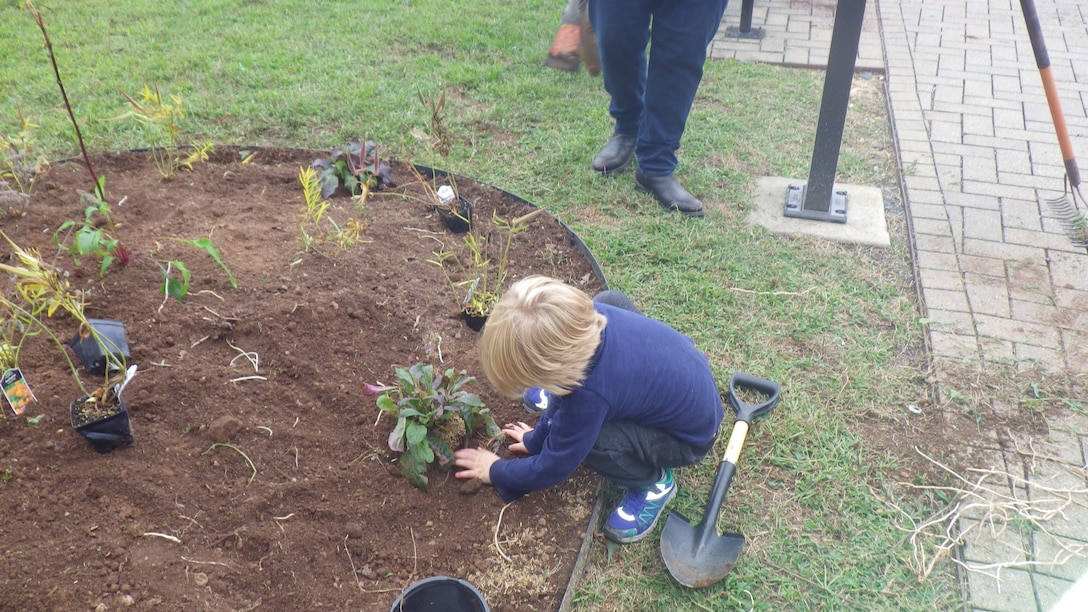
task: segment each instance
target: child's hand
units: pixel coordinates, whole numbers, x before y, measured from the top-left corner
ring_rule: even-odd
[[[513,439],[516,443],[512,444],[508,447],[511,452],[529,453],[522,441],[524,435],[532,431],[534,429],[523,422],[519,422],[515,424],[506,424],[502,430],[504,434]]]
[[[483,448],[468,448],[454,451],[455,465],[466,469],[455,473],[455,477],[460,479],[477,478],[487,484],[491,484],[489,472],[492,464],[499,460],[499,456]]]

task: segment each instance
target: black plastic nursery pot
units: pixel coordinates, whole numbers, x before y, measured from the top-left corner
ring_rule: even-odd
[[[88,325],[93,328],[102,342],[96,340],[95,335],[86,330],[81,329],[68,343],[88,373],[96,376],[105,374],[111,354],[116,361],[127,361],[130,355],[124,323],[117,321],[102,319],[87,319]]]
[[[483,596],[473,585],[463,580],[444,576],[435,576],[415,582],[402,592],[391,607],[391,612],[489,612],[490,609]]]
[[[454,233],[463,233],[467,232],[471,229],[473,208],[473,203],[462,195],[457,196],[457,204],[456,208],[436,207],[439,215],[448,229]]]
[[[487,320],[487,316],[480,316],[472,315],[462,310],[461,315],[467,326],[474,331],[479,332],[482,330]]]
[[[132,445],[134,441],[131,431],[128,411],[125,401],[119,397],[116,404],[100,405],[87,395],[72,402],[70,406],[70,419],[72,427],[81,435],[89,441],[98,453],[104,454],[119,448]]]

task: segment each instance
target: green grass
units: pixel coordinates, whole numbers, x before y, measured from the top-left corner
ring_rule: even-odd
[[[907,245],[897,233],[889,251],[774,235],[745,223],[751,189],[760,176],[807,177],[822,84],[820,73],[734,62],[710,62],[684,140],[678,177],[709,205],[706,220],[693,222],[663,213],[648,197],[634,191],[630,174],[602,180],[588,170],[589,160],[612,131],[601,80],[541,67],[560,19],[561,4],[536,0],[507,3],[440,0],[374,3],[340,1],[222,0],[178,2],[69,0],[41,7],[76,115],[92,152],[144,147],[138,126],[114,119],[129,109],[119,90],[138,93],[146,83],[183,98],[188,114],[182,126],[186,141],[328,149],[356,135],[374,139],[391,156],[451,170],[508,190],[542,206],[574,228],[593,252],[613,287],[627,292],[648,312],[695,338],[723,383],[734,370],[778,380],[784,387],[783,403],[753,428],[719,524],[749,538],[739,564],[726,580],[704,590],[684,590],[671,580],[660,559],[656,537],[605,557],[604,546],[596,546],[575,604],[578,610],[931,610],[955,608],[959,596],[947,571],[919,584],[907,568],[910,546],[882,498],[924,516],[925,501],[898,485],[901,459],[864,436],[893,426],[878,415],[925,396],[918,372],[921,332],[909,278]],[[78,152],[37,27],[15,0],[0,1],[0,135],[17,132],[19,111],[38,123],[37,147],[55,160]],[[869,147],[874,140],[889,142],[886,122],[851,121],[844,139],[839,181],[880,186],[896,198],[894,168]],[[458,138],[451,155],[441,160],[409,134],[428,126],[419,94],[433,99],[445,89],[447,124]],[[682,487],[674,507],[696,519],[702,515],[717,463],[709,457],[703,465],[678,471]],[[884,110],[853,108],[868,117]]]

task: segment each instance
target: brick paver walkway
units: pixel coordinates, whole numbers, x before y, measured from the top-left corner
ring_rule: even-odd
[[[965,365],[981,368],[1025,364],[1084,380],[1088,372],[1088,253],[1071,245],[1058,218],[1044,201],[1062,195],[1065,169],[1020,4],[1011,0],[868,0],[856,69],[884,72],[902,178],[917,284],[924,317],[937,323],[927,326],[927,347],[937,372]],[[998,476],[985,489],[997,501],[1007,498],[1046,513],[1045,532],[1015,523],[996,533],[965,516],[958,528],[973,536],[956,552],[970,571],[962,572],[966,610],[993,612],[1047,612],[1073,581],[1088,572],[1088,479],[1085,474],[1088,419],[1083,413],[1051,424],[1051,434],[1043,440],[1012,435],[1012,451],[995,442],[985,453]],[[826,65],[836,3],[832,0],[756,0],[752,26],[762,28],[762,38],[737,37],[742,0],[732,0],[710,57],[819,68]],[[1072,144],[1088,158],[1088,5],[1076,0],[1035,0]]]

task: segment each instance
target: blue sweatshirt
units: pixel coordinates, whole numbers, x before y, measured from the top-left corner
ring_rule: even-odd
[[[603,304],[595,304],[595,309],[606,317],[607,323],[583,383],[568,395],[554,398],[533,429],[522,438],[530,457],[498,460],[491,466],[490,477],[495,489],[507,503],[529,492],[553,486],[570,477],[591,451],[604,423],[619,420],[628,420],[650,428],[660,429],[678,439],[696,446],[706,446],[714,438],[724,415],[721,398],[707,359],[695,346],[691,339],[663,323],[640,314]]]

